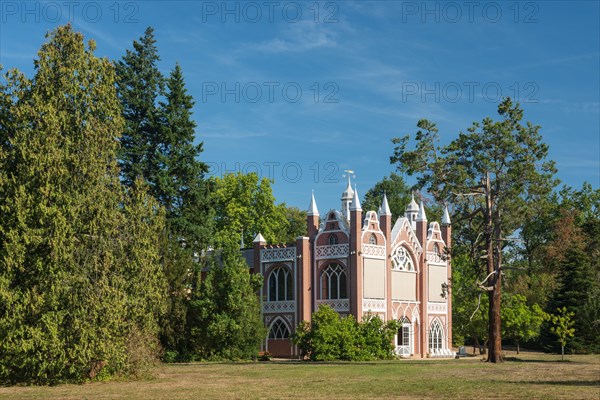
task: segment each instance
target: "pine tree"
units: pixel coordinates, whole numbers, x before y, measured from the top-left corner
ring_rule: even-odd
[[[160,104],[161,117],[159,135],[157,142],[157,163],[156,176],[147,177],[152,184],[154,195],[167,211],[167,216],[171,232],[184,238],[188,244],[199,243],[204,244],[208,242],[212,228],[207,184],[204,179],[208,168],[206,164],[198,159],[203,150],[203,143],[194,144],[196,123],[192,120],[192,110],[194,103],[192,96],[187,93],[181,68],[177,63],[167,82],[166,102]]]
[[[114,66],[107,60],[94,57],[95,42],[84,45],[83,36],[67,25],[50,32],[35,61],[35,79],[30,82],[16,72],[7,76],[8,83],[3,89],[11,94],[9,123],[1,127],[3,144],[0,162],[0,266],[0,381],[54,383],[92,378],[101,372],[106,375],[132,372],[148,359],[133,354],[146,354],[147,342],[135,343],[133,337],[152,337],[156,330],[156,313],[160,312],[163,295],[159,292],[161,272],[150,244],[156,242],[156,233],[164,228],[152,199],[140,193],[137,197],[126,196],[120,183],[116,159],[119,136],[123,128],[121,109],[115,90]]]
[[[143,177],[151,183],[151,190],[153,181],[147,178],[156,174],[156,163],[155,154],[159,132],[159,110],[157,106],[157,99],[162,95],[164,88],[164,78],[158,69],[157,62],[160,61],[152,27],[148,27],[140,40],[133,42],[133,51],[128,49],[122,60],[116,63],[117,78],[117,92],[123,108],[123,116],[125,120],[125,125],[121,140],[120,165],[123,181],[128,186],[132,186],[138,177]]]
[[[117,65],[119,97],[122,103],[126,127],[122,139],[121,165],[123,182],[131,187],[136,178],[142,178],[149,184],[149,192],[166,210],[167,231],[159,242],[162,266],[167,279],[169,297],[168,312],[161,322],[161,341],[168,351],[175,351],[180,354],[186,351],[185,339],[182,335],[186,325],[185,309],[189,300],[189,292],[195,279],[193,259],[208,247],[214,222],[206,177],[207,165],[198,159],[203,150],[203,143],[194,145],[196,124],[192,118],[193,98],[187,92],[181,67],[177,64],[166,81],[156,66],[160,60],[152,28],[148,27],[143,37],[133,43],[133,51],[129,50]]]
[[[523,111],[519,104],[506,97],[498,106],[499,122],[487,117],[480,123],[476,122],[445,147],[439,144],[438,128],[430,121],[420,120],[417,125],[419,129],[415,136],[416,141],[414,149],[408,151],[409,136],[393,139],[396,146],[391,161],[398,164],[398,169],[411,175],[418,175],[418,187],[425,187],[440,202],[452,202],[457,216],[471,236],[475,236],[473,246],[479,260],[485,260],[486,289],[489,300],[489,345],[488,362],[502,362],[501,339],[501,305],[503,256],[506,238],[523,226],[523,213],[529,214],[529,209],[536,206],[527,199],[544,197],[556,186],[554,161],[546,161],[548,146],[541,141],[540,127],[523,121]],[[461,234],[460,230],[454,230],[455,234]]]

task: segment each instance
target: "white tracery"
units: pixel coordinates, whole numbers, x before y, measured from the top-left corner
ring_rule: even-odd
[[[444,349],[443,342],[443,329],[441,324],[439,320],[435,319],[431,324],[429,334],[429,348],[431,352],[438,350]]]
[[[346,277],[346,273],[344,269],[340,264],[332,263],[322,270],[320,278],[321,292],[321,299],[343,299],[347,298]]]
[[[405,271],[415,271],[414,265],[411,257],[406,248],[400,245],[392,254],[392,267],[394,270]]]
[[[290,334],[289,330],[287,326],[282,320],[278,318],[273,323],[269,332],[269,339],[285,339],[289,338]]]
[[[268,301],[280,301],[293,300],[293,288],[292,275],[288,268],[280,267],[276,267],[271,273],[269,277],[268,294]]]

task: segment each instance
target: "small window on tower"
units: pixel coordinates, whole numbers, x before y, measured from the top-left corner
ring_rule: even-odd
[[[337,245],[338,243],[338,239],[336,235],[335,234],[331,234],[329,237],[329,245]]]
[[[373,245],[377,245],[377,239],[375,234],[371,234],[370,238],[369,239],[369,244]]]

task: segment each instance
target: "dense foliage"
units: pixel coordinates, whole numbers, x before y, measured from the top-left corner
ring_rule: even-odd
[[[398,330],[399,326],[396,321],[385,322],[377,316],[366,316],[360,324],[352,315],[342,317],[327,305],[321,305],[317,311],[312,314],[312,323],[302,321],[298,326],[292,339],[294,344],[298,346],[302,355],[313,361],[332,361],[336,360],[355,361],[386,359],[391,359],[395,357],[393,339]]]
[[[206,275],[190,304],[189,350],[195,359],[248,359],[257,355],[259,345],[267,333],[261,320],[259,299],[257,293],[262,284],[262,277],[251,273],[235,242],[224,244],[214,257]]]
[[[213,178],[214,189],[212,195],[215,212],[216,225],[215,240],[217,245],[234,241],[247,247],[251,246],[255,236],[260,232],[269,243],[279,243],[294,242],[296,237],[305,234],[306,228],[305,221],[302,227],[298,220],[304,215],[296,209],[287,207],[283,204],[275,205],[275,199],[272,193],[271,182],[266,178],[261,178],[255,173],[245,174],[237,173]]]
[[[166,286],[155,244],[164,228],[164,215],[140,181],[135,181],[127,191],[120,185],[116,157],[119,136],[122,130],[121,107],[114,89],[115,75],[112,63],[94,56],[95,43],[91,41],[85,46],[82,35],[74,32],[70,26],[63,26],[48,34],[35,62],[35,76],[30,82],[16,70],[7,74],[3,92],[3,111],[11,115],[0,127],[2,148],[0,154],[0,335],[0,381],[54,383],[66,380],[78,381],[101,374],[108,376],[120,373],[136,374],[156,356],[157,346],[158,319],[165,309]]]

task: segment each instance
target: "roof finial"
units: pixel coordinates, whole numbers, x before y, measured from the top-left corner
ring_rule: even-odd
[[[380,215],[392,215],[391,211],[390,210],[387,198],[386,192],[384,190],[384,194],[381,206],[380,207]]]
[[[449,214],[447,204],[446,204],[444,208],[444,211],[441,222],[442,225],[451,225],[450,215]]]
[[[425,211],[425,207],[423,201],[421,201],[421,203],[417,217],[416,221],[427,221],[427,219]]]
[[[312,190],[311,200],[307,214],[309,216],[319,216],[319,214],[316,203],[314,195],[314,190]]]
[[[350,209],[352,211],[362,211],[362,210],[359,198],[357,191],[356,184],[354,190],[354,195]]]

